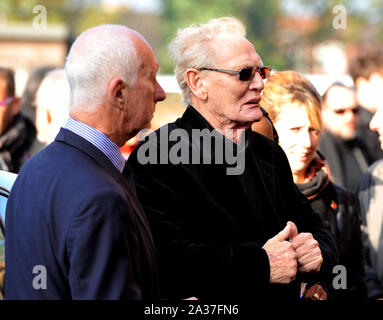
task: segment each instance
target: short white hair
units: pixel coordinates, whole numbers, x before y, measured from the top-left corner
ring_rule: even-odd
[[[69,85],[64,69],[58,68],[48,72],[44,77],[36,93],[36,97],[39,102],[38,107],[40,106],[51,111],[53,114],[55,111],[55,106],[58,104],[55,102],[60,101],[69,111],[70,99],[70,90]]]
[[[188,68],[214,67],[216,59],[216,53],[211,44],[218,35],[223,33],[237,35],[240,37],[246,37],[246,30],[243,24],[237,19],[233,17],[222,17],[209,20],[206,24],[202,24],[198,26],[194,24],[184,29],[179,29],[176,37],[170,44],[168,48],[171,56],[175,64],[175,72],[176,78],[181,89],[184,103],[190,104],[192,93],[187,84],[186,77],[186,72]]]
[[[74,42],[66,59],[65,68],[70,87],[70,108],[72,109],[80,105],[83,107],[92,106],[102,103],[105,99],[109,82],[116,77],[120,77],[126,82],[129,87],[134,87],[137,80],[137,74],[141,61],[137,53],[135,44],[125,32],[131,30],[124,25],[101,25],[89,29],[83,32]]]
[[[68,81],[64,69],[54,69],[46,74],[41,83],[36,93],[36,118],[35,120],[38,133],[38,139],[42,142],[49,143],[53,141],[61,126],[63,126],[69,115],[70,95],[70,90]],[[50,119],[48,122],[47,115],[50,114]]]

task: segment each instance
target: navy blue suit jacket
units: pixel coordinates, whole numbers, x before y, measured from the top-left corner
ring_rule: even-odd
[[[65,129],[61,129],[55,141],[28,161],[19,174],[10,194],[6,214],[6,256],[5,299],[157,299],[159,291],[156,260],[151,232],[141,206],[136,197],[134,184],[129,172],[124,171],[125,178],[101,151],[79,136]]]

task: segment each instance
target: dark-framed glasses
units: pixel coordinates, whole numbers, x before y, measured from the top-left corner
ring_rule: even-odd
[[[232,74],[239,74],[239,80],[243,81],[247,81],[251,80],[254,76],[256,71],[257,72],[258,72],[262,79],[267,79],[270,75],[272,69],[271,66],[262,66],[264,67],[250,68],[245,68],[238,71],[232,70],[221,69],[211,68],[201,68],[198,70],[203,70],[220,72]]]
[[[5,98],[4,100],[0,101],[0,106],[5,106],[13,102],[13,101],[15,97],[12,96],[12,97]]]

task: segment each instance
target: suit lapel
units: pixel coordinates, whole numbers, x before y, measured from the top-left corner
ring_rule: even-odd
[[[124,171],[124,177],[103,152],[86,140],[78,135],[68,130],[61,128],[59,133],[56,138],[56,141],[68,144],[84,152],[94,160],[106,171],[115,178],[118,182],[126,191],[126,195],[129,199],[132,206],[132,211],[134,211],[138,217],[145,230],[153,248],[155,248],[154,243],[148,222],[144,213],[141,205],[138,200],[134,186],[134,182],[130,174],[130,170],[127,168],[128,164],[126,163]]]

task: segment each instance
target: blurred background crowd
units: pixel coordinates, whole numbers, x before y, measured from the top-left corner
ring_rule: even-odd
[[[10,68],[15,71],[15,96],[21,97],[21,112],[35,124],[36,118],[36,93],[42,79],[49,70],[62,67],[68,50],[75,37],[89,27],[104,23],[119,23],[124,24],[140,32],[151,44],[160,64],[159,81],[167,93],[167,99],[158,106],[153,123],[153,129],[176,118],[183,113],[185,106],[181,105],[180,91],[173,75],[173,66],[167,51],[167,47],[177,30],[192,23],[200,23],[217,16],[236,16],[246,25],[248,38],[252,41],[257,51],[264,60],[265,65],[271,65],[275,71],[291,69],[307,75],[321,95],[334,82],[339,81],[348,86],[354,85],[350,72],[349,62],[360,50],[360,46],[379,42],[383,37],[383,28],[380,22],[383,10],[382,1],[376,0],[361,1],[351,0],[326,0],[314,1],[292,0],[285,1],[273,0],[269,1],[257,0],[202,1],[178,0],[88,0],[84,1],[62,0],[0,0],[0,66]],[[124,150],[125,154],[131,152],[130,141]]]
[[[181,101],[180,90],[173,74],[173,66],[166,48],[178,29],[194,23],[206,22],[209,18],[224,16],[236,16],[246,25],[247,35],[266,65],[271,65],[274,71],[293,70],[305,75],[315,87],[322,99],[323,130],[318,149],[326,158],[333,182],[351,191],[355,192],[362,176],[368,167],[383,156],[378,136],[368,125],[379,105],[383,87],[383,52],[379,46],[383,41],[383,26],[380,19],[383,13],[383,0],[359,0],[227,0],[223,1],[181,0],[86,0],[82,1],[66,0],[0,0],[0,169],[17,173],[25,161],[53,140],[68,116],[69,110],[69,89],[63,67],[68,50],[76,36],[89,27],[105,23],[123,24],[140,32],[152,46],[160,65],[158,81],[167,93],[167,100],[158,103],[152,124],[153,130],[181,116],[186,107]],[[381,78],[376,80],[374,89],[368,88],[365,83],[375,71],[382,73]],[[121,149],[127,158],[138,141],[135,137]]]

